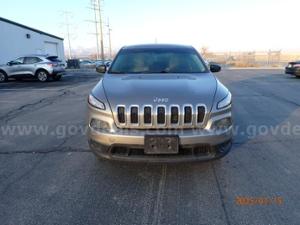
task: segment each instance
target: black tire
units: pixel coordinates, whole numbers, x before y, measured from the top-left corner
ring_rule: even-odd
[[[55,75],[51,78],[55,81],[57,81],[61,80],[62,76],[63,75]]]
[[[297,77],[300,77],[300,68],[296,70],[294,75]]]
[[[232,147],[232,140],[231,140],[229,141],[228,141],[218,146],[216,146],[214,147],[216,152],[216,156],[214,160],[218,160],[226,156],[230,151]]]
[[[0,71],[0,83],[2,83],[7,82],[8,78],[6,73],[2,71]]]
[[[37,79],[41,82],[45,82],[49,80],[49,73],[45,70],[38,70],[36,73],[36,75]]]

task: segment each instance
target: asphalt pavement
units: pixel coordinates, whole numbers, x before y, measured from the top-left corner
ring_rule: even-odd
[[[97,160],[88,148],[85,132],[87,96],[91,89],[101,78],[99,74],[88,72],[69,73],[62,81],[56,82],[40,83],[36,81],[11,81],[0,86],[0,225],[42,224],[75,225],[101,224],[152,225],[294,225],[300,224],[300,97],[300,79],[285,75],[282,70],[226,70],[215,75],[232,91],[234,102],[234,116],[235,130],[234,145],[229,155],[218,161],[177,164],[143,164],[102,161]]]

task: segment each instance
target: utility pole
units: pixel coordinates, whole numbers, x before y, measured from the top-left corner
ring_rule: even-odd
[[[67,34],[66,32],[68,43],[68,51],[69,59],[72,59],[72,51],[70,37],[70,26],[69,19],[70,21],[71,12],[67,11],[63,11],[62,14],[64,15],[65,19],[65,23],[64,23],[66,27],[66,30]]]
[[[103,26],[102,19],[101,3],[101,0],[97,0],[99,12],[99,21],[100,25],[99,23],[100,27],[100,37],[101,53],[101,59],[104,63],[104,44],[103,35],[103,31],[102,24]]]
[[[110,27],[109,19],[108,17],[108,21],[107,25],[108,29],[109,43],[109,54],[111,60],[112,58],[112,48],[111,37],[111,33],[112,29]]]
[[[97,33],[94,33],[96,37],[96,46],[97,54],[96,56],[97,60],[98,60],[100,56],[99,43],[99,34],[98,27],[99,21],[98,23],[97,17],[98,9],[96,3],[95,5],[95,0],[91,0],[91,7],[88,8],[94,11],[94,20],[90,21],[87,22],[91,22],[95,24],[95,32]]]
[[[94,21],[89,21],[95,23],[96,35],[97,55],[97,60],[99,57],[100,54],[100,59],[104,61],[104,49],[103,30],[102,16],[101,5],[101,1],[103,0],[91,0],[91,8],[94,12]],[[100,43],[100,51],[99,48],[99,41]],[[101,54],[100,52],[101,50]]]

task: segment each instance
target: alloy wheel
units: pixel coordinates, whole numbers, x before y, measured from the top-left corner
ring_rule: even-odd
[[[4,82],[5,80],[5,75],[2,73],[0,73],[0,82]]]
[[[38,80],[42,82],[45,82],[46,81],[48,77],[46,72],[42,71],[38,73]]]

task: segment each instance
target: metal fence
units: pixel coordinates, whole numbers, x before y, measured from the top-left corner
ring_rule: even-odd
[[[300,60],[300,53],[290,53],[279,51],[274,51],[268,50],[270,51],[260,52],[255,51],[247,52],[225,52],[221,53],[203,52],[202,55],[209,61],[217,62],[225,65],[237,67],[265,67],[263,66],[272,67],[281,67],[292,61]]]

